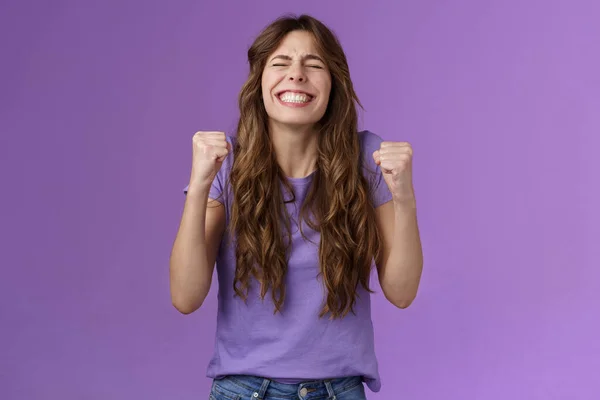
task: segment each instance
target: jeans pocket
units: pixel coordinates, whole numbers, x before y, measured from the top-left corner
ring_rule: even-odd
[[[364,385],[361,383],[357,385],[346,389],[340,392],[336,393],[335,398],[337,400],[367,400]]]
[[[222,387],[217,384],[213,384],[209,398],[211,400],[242,400],[242,396]]]

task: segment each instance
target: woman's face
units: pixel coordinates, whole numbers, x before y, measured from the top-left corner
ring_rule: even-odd
[[[272,122],[296,127],[313,125],[321,120],[326,111],[331,90],[331,77],[322,55],[317,53],[312,34],[305,31],[293,31],[286,36],[278,48],[269,56],[262,75],[262,92],[264,105],[267,113]]]

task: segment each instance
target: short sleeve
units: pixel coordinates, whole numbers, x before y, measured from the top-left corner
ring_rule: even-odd
[[[383,139],[377,135],[369,131],[359,132],[363,161],[364,174],[368,181],[370,186],[370,192],[373,205],[376,208],[392,200],[392,195],[383,177],[383,174],[380,167],[375,162],[372,155],[375,151],[379,149]]]

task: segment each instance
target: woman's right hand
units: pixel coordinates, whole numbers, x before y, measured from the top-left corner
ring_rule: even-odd
[[[231,150],[231,146],[227,141],[225,132],[207,131],[199,131],[194,134],[193,139],[193,146],[192,169],[189,187],[188,191],[193,188],[197,188],[208,191],[217,173],[220,169],[224,160]]]

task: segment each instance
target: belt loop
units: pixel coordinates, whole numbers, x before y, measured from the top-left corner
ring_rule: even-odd
[[[324,380],[325,386],[326,388],[328,393],[329,399],[334,400],[336,400],[336,396],[333,390],[330,380],[326,380],[325,382]]]
[[[264,399],[266,394],[266,392],[271,381],[270,380],[265,378],[258,393],[258,399]]]

